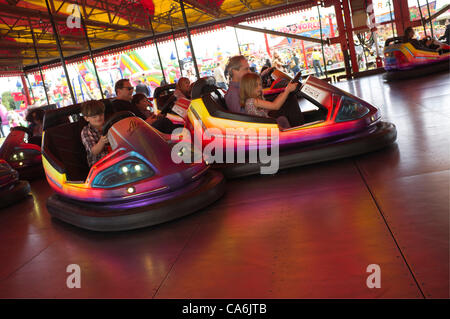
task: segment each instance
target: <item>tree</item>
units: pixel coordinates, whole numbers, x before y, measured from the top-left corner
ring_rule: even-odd
[[[16,106],[14,99],[12,96],[10,91],[6,91],[2,93],[2,104],[6,106],[7,109],[11,110],[15,110]]]

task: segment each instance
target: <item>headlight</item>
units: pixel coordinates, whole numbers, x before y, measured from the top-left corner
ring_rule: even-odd
[[[17,150],[12,153],[9,158],[10,163],[11,162],[15,162],[22,161],[27,159],[31,159],[36,156],[41,154],[41,152],[37,150],[31,149],[24,149],[22,150]]]
[[[130,183],[136,182],[153,176],[155,173],[150,167],[141,160],[137,158],[133,157],[134,158],[128,158],[106,169],[98,174],[94,179],[92,183],[92,187],[111,188],[116,187]]]
[[[344,96],[342,100],[340,108],[338,114],[337,114],[335,122],[341,122],[355,120],[361,118],[368,113],[369,113],[369,109],[365,106],[358,102],[346,96]]]

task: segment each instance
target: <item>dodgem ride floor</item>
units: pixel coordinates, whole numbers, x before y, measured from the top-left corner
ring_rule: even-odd
[[[139,230],[114,233],[99,233],[83,230],[50,218],[44,203],[53,192],[45,179],[31,181],[31,196],[17,204],[0,210],[0,298],[295,298],[449,298],[449,214],[450,140],[450,79],[448,74],[437,74],[402,82],[384,83],[382,74],[336,84],[342,88],[380,108],[384,120],[394,123],[398,130],[397,142],[389,148],[356,157],[285,170],[273,176],[253,176],[228,181],[225,196],[207,208],[178,220]],[[80,265],[81,288],[69,289],[66,284],[68,276],[67,267],[73,264]],[[369,288],[371,280],[376,272],[380,275],[379,288]]]

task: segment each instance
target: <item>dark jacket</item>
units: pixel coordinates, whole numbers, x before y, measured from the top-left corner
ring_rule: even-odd
[[[446,28],[443,36],[438,39],[440,40],[445,40],[445,43],[448,45],[450,45],[450,24],[449,24],[445,26],[447,27]]]
[[[128,111],[132,112],[133,113],[137,116],[145,120],[146,118],[138,108],[130,102],[124,100],[116,99],[112,101],[113,112]]]

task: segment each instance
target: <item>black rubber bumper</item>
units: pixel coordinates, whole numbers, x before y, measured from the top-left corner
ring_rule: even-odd
[[[57,194],[50,196],[47,201],[47,208],[52,217],[59,219],[65,222],[81,228],[96,231],[122,231],[142,228],[170,221],[192,213],[201,209],[211,204],[220,198],[225,193],[225,180],[222,173],[211,170],[204,176],[203,176],[198,186],[191,190],[183,193],[168,200],[147,206],[132,208],[103,209],[98,206],[87,205],[83,203],[65,199],[65,198]]]
[[[20,168],[16,168],[16,169],[19,173],[20,179],[27,180],[39,179],[44,177],[45,176],[45,172],[42,164],[37,164],[39,165],[28,166]]]
[[[446,71],[448,72],[450,68],[450,59],[442,62],[432,64],[424,66],[420,66],[415,68],[406,70],[390,71],[386,72],[383,76],[385,81],[394,81],[406,79],[414,78],[427,75]]]
[[[28,182],[20,180],[16,183],[12,185],[7,188],[0,190],[0,208],[6,207],[11,205],[14,204],[19,201],[30,193],[30,186]]]
[[[279,170],[299,166],[343,158],[357,155],[381,149],[390,145],[395,142],[397,135],[396,128],[394,124],[387,122],[379,122],[374,126],[365,131],[337,140],[312,145],[284,151],[280,150],[279,159]],[[265,165],[259,163],[248,163],[244,164],[220,164],[212,167],[219,170],[224,174],[226,178],[236,178],[250,175],[261,174],[261,167]]]

